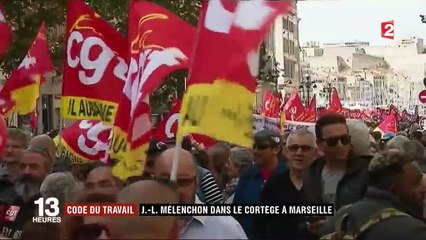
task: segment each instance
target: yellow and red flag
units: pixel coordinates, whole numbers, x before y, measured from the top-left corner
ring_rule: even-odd
[[[63,147],[62,156],[66,156],[71,160],[73,164],[84,164],[93,161],[100,161],[108,164],[109,138],[111,130],[111,126],[105,125],[102,121],[85,120],[75,121],[75,122],[67,128],[63,130],[61,137],[61,143]]]
[[[27,54],[19,66],[13,71],[0,92],[0,103],[2,109],[12,109],[11,105],[16,108],[16,112],[21,115],[29,114],[34,112],[39,94],[40,84],[45,82],[44,74],[53,70],[53,66],[50,59],[49,49],[46,36],[46,28],[45,30],[44,22],[39,29],[39,31],[32,45]]]
[[[194,133],[201,134],[247,147],[252,147],[252,114],[258,68],[259,47],[270,26],[277,16],[283,13],[292,6],[291,2],[277,1],[242,1],[217,0],[204,2],[198,27],[197,37],[188,82],[187,92],[184,96],[180,116],[177,138],[179,142],[184,135]]]
[[[386,133],[397,133],[397,118],[395,114],[391,114],[379,124],[379,126],[374,129],[374,131],[378,131],[382,133],[382,135]]]
[[[68,0],[66,43],[66,60],[64,66],[64,73],[62,86],[61,113],[62,117],[70,119],[83,120],[97,120],[109,125],[113,124],[123,88],[125,83],[127,70],[128,50],[126,39],[111,26],[87,5],[82,0]]]
[[[110,154],[113,159],[118,160],[112,172],[120,178],[125,179],[130,176],[139,175],[143,172],[145,160],[145,152],[152,135],[151,112],[149,102],[149,96],[162,82],[166,76],[177,70],[188,68],[194,43],[195,29],[187,23],[167,10],[155,4],[145,1],[131,1],[129,16],[128,36],[131,59],[126,82],[115,120]]]
[[[7,50],[9,46],[12,41],[13,36],[12,31],[6,20],[4,12],[3,7],[4,6],[0,5],[0,37],[1,35],[0,42],[0,56],[4,54]]]

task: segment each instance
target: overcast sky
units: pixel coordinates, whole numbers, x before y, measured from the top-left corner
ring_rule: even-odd
[[[395,20],[395,40],[412,36],[416,36],[426,39],[426,24],[422,24],[419,15],[426,15],[426,0],[308,0],[307,2],[298,2],[298,14],[301,19],[299,29],[301,43],[308,41],[331,42],[352,41],[356,40],[361,41],[369,41],[371,45],[386,45],[391,44],[395,41],[381,38],[381,22]]]

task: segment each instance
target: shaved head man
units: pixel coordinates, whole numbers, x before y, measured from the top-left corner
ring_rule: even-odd
[[[177,181],[179,197],[181,203],[186,204],[190,204],[195,202],[195,195],[197,188],[198,183],[197,178],[197,173],[196,166],[191,153],[183,149],[179,151],[179,161],[177,173]],[[172,148],[165,151],[160,155],[154,167],[154,174],[156,180],[164,182],[168,182],[170,178],[170,174],[172,169],[173,157],[175,153],[175,148]]]
[[[145,216],[141,217],[112,217],[107,220],[107,225],[110,233],[108,237],[111,239],[178,239],[179,235],[179,229],[178,218],[174,216]],[[118,194],[117,201],[119,203],[127,203],[166,204],[178,204],[178,196],[175,190],[167,185],[157,181],[149,180],[145,180],[136,182],[126,187]]]
[[[121,189],[122,184],[119,179],[115,178],[112,173],[112,167],[105,165],[100,165],[89,172],[87,176],[86,180],[84,184],[86,190],[92,192],[107,194],[111,194],[116,195]]]

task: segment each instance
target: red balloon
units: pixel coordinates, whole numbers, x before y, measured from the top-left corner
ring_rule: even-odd
[[[7,128],[6,123],[3,116],[0,115],[0,157],[3,154],[6,148],[6,144],[7,136],[6,138]]]

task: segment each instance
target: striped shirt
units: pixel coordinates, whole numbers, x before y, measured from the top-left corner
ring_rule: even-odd
[[[200,187],[204,195],[204,202],[208,204],[221,204],[223,201],[223,196],[214,178],[210,172],[207,172],[203,177],[200,184]]]

